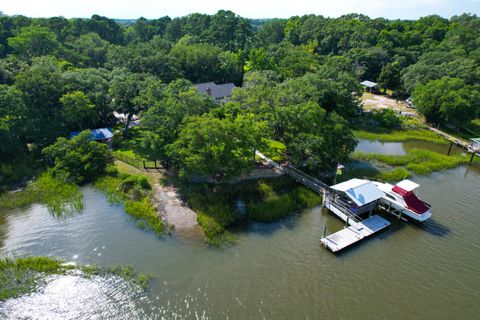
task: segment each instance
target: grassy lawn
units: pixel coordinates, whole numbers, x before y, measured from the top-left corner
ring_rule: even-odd
[[[119,154],[135,160],[140,161],[135,165],[143,166],[143,160],[148,167],[154,167],[155,165],[154,161],[157,157],[148,149],[143,146],[144,136],[146,131],[140,127],[135,127],[130,129],[130,137],[121,141],[115,148],[115,152]]]

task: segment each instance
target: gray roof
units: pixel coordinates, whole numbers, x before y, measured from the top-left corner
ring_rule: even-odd
[[[374,184],[367,180],[355,178],[332,186],[333,189],[343,192],[353,201],[359,206],[362,206],[373,202],[383,197],[384,193]]]
[[[366,80],[360,83],[360,84],[367,87],[372,88],[378,85],[377,84],[377,83],[370,81]]]
[[[232,90],[237,87],[232,83],[229,83],[218,85],[213,82],[205,82],[207,83],[194,84],[194,87],[201,93],[203,93],[208,94],[207,90],[210,89],[211,91],[211,96],[216,99],[219,99],[231,96],[232,94]]]

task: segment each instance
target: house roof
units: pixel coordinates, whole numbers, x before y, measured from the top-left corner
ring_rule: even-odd
[[[207,91],[209,88],[211,91],[210,95],[214,98],[218,99],[228,97],[232,95],[232,90],[237,87],[232,83],[229,83],[218,85],[213,82],[208,82],[204,83],[194,84],[194,87],[201,93],[209,94]]]
[[[353,201],[355,202],[357,206],[363,206],[367,204],[371,203],[383,197],[384,193],[374,184],[368,180],[358,179],[355,178],[335,185],[331,187],[334,189],[343,192]]]
[[[360,84],[367,87],[372,88],[378,85],[377,84],[377,83],[370,81],[366,80],[360,83]]]
[[[100,128],[98,129],[94,129],[90,130],[91,136],[90,140],[92,141],[103,140],[109,139],[113,137],[113,133],[112,128]],[[70,133],[70,139],[76,136],[81,133],[77,131]]]
[[[396,186],[397,186],[404,190],[408,192],[417,189],[420,185],[410,180],[406,179],[396,184]]]

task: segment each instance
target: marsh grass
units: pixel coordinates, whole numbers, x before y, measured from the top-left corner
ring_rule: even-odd
[[[432,131],[425,129],[415,129],[411,130],[394,130],[390,132],[384,133],[366,131],[362,130],[358,130],[354,131],[354,136],[359,139],[372,140],[377,140],[383,142],[401,142],[409,140],[425,141],[440,144],[447,144],[447,140],[441,137]]]
[[[53,275],[62,275],[74,271],[81,271],[83,276],[87,277],[95,275],[101,276],[110,275],[115,275],[144,289],[147,287],[150,276],[143,274],[136,274],[131,266],[116,266],[104,269],[96,265],[86,266],[78,266],[67,264],[62,260],[41,256],[33,256],[21,258],[5,257],[0,260],[0,301],[21,296],[21,295],[37,291],[40,287],[45,285],[47,277]]]
[[[152,188],[147,177],[140,175],[133,175],[122,173],[115,176],[107,175],[96,180],[93,186],[103,192],[107,197],[108,201],[115,203],[124,203],[125,212],[138,221],[134,222],[139,228],[144,229],[148,226],[152,230],[158,235],[162,234],[164,228],[164,224],[158,214],[156,209],[152,203]]]
[[[355,152],[352,157],[357,160],[370,161],[376,161],[393,166],[402,166],[406,169],[421,175],[437,171],[454,168],[460,165],[468,164],[469,160],[469,156],[458,154],[454,154],[449,156],[426,150],[420,149],[412,149],[407,151],[407,154],[402,156],[394,155],[389,155],[370,153]]]
[[[36,203],[45,205],[50,213],[57,217],[62,217],[72,215],[79,212],[83,209],[83,196],[79,190],[77,185],[71,183],[67,183],[54,178],[48,172],[40,175],[37,179],[30,183],[23,190],[6,193],[0,196],[0,209],[9,209],[25,207]]]
[[[321,202],[321,198],[313,192],[297,184],[289,178],[284,177],[252,181],[245,181],[236,185],[228,184],[186,184],[179,188],[180,192],[185,198],[197,215],[198,220],[204,231],[210,244],[216,245],[227,242],[232,240],[232,235],[228,233],[228,227],[239,220],[247,218],[255,221],[270,222],[287,216],[300,209],[313,207]],[[239,200],[246,200],[246,216],[240,215],[235,211],[235,202]]]

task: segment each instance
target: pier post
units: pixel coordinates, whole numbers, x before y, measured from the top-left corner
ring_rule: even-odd
[[[450,143],[449,149],[447,155],[449,156],[450,155],[453,144],[452,140]]]
[[[325,225],[324,227],[323,238],[325,238],[327,230],[327,226]]]
[[[475,152],[472,152],[472,155],[470,159],[469,166],[472,164],[474,156],[475,156]]]

